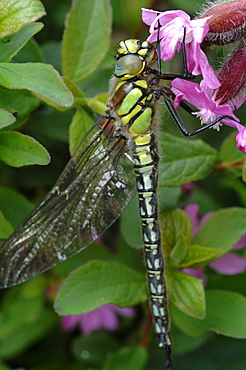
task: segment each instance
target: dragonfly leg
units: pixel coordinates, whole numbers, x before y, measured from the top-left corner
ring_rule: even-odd
[[[211,127],[222,120],[223,119],[228,118],[236,122],[237,121],[233,118],[229,116],[222,116],[217,118],[213,121],[199,128],[192,132],[189,132],[185,126],[182,120],[177,111],[174,107],[172,98],[170,96],[172,95],[171,91],[167,93],[163,88],[160,92],[162,96],[163,96],[168,109],[172,116],[175,122],[178,126],[184,136],[188,136],[189,137],[201,132]],[[188,112],[188,113],[193,114],[194,110],[187,105],[183,101],[180,106]]]
[[[159,30],[161,26],[158,22],[158,33],[157,46],[158,62],[157,60],[158,65],[158,69],[156,70],[152,70],[151,73],[158,75],[160,79],[167,80],[174,80],[175,78],[179,78],[188,80],[190,79],[194,79],[195,77],[193,74],[188,71],[188,67],[187,60],[185,43],[186,31],[186,27],[184,27],[184,33],[182,42],[181,47],[182,58],[183,64],[183,73],[179,74],[166,73],[162,73],[161,68],[161,56],[160,58],[161,53],[160,48],[160,44],[161,40],[159,38]]]

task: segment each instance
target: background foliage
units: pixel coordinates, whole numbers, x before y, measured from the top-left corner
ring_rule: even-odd
[[[193,16],[199,9],[192,0],[184,1],[111,0],[92,0],[62,1],[48,0],[16,1],[21,11],[13,13],[13,1],[1,0],[0,15],[4,9],[8,11],[9,23],[0,18],[0,234],[0,238],[5,239],[40,200],[55,182],[75,148],[96,119],[104,111],[109,81],[114,63],[115,45],[119,40],[129,37],[146,38],[147,30],[141,21],[141,6],[158,10],[181,9]],[[199,139],[184,139],[165,110],[161,108],[162,120],[160,143],[163,155],[160,170],[160,204],[166,257],[169,261],[167,275],[171,305],[174,364],[175,369],[243,369],[245,362],[246,313],[245,292],[245,274],[230,276],[219,275],[206,267],[206,304],[202,282],[179,271],[185,267],[203,267],[229,250],[246,230],[245,185],[242,180],[244,155],[235,149],[235,140],[230,128],[225,127],[219,132],[209,130],[199,135]],[[31,369],[163,369],[164,355],[158,348],[148,318],[147,290],[141,252],[142,244],[140,230],[136,198],[124,213],[120,223],[116,223],[105,235],[101,244],[94,244],[81,253],[47,273],[21,285],[1,292],[0,333],[0,369],[26,368]],[[122,306],[137,305],[134,319],[123,319],[116,333],[98,332],[84,338],[77,330],[66,334],[61,328],[59,316],[54,312],[53,303],[58,287],[64,278],[75,268],[79,268],[66,280],[56,300],[55,310],[63,314],[80,314],[101,305],[102,280],[104,303],[113,302]],[[177,208],[193,203],[199,204],[201,215],[214,210],[212,220],[192,239],[192,225],[187,215]],[[162,67],[167,71],[178,73],[182,67],[178,58]],[[200,123],[192,117],[184,115],[183,119],[191,129]],[[194,180],[192,193],[185,193],[180,186]],[[243,123],[245,114],[243,106],[237,113]],[[218,50],[215,57],[223,57],[224,50]],[[149,340],[148,351],[144,347]],[[86,359],[85,351],[91,355]],[[245,256],[245,249],[240,253]]]

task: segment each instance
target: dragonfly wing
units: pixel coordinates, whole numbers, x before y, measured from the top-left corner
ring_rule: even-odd
[[[126,147],[125,140],[113,134],[112,123],[108,118],[102,128],[99,124],[93,128],[82,142],[55,185],[45,198],[21,224],[4,244],[0,252],[0,287],[7,287],[24,281],[39,274],[80,251],[93,241],[115,221],[131,199],[135,184],[132,165],[124,154]]]

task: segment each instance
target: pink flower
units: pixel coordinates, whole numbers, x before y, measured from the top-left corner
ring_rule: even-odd
[[[246,129],[243,125],[241,131],[240,130],[236,137],[236,145],[239,150],[246,154]]]
[[[78,315],[70,315],[62,317],[61,325],[64,331],[69,331],[73,330],[77,326],[79,326],[80,330],[84,335],[88,335],[94,331],[101,329],[104,329],[110,331],[114,331],[118,326],[118,319],[117,314],[120,314],[121,316],[130,317],[134,316],[134,312],[133,308],[120,308],[113,304],[106,304],[100,307],[99,307],[92,311],[84,314]]]
[[[145,24],[150,25],[150,35],[146,40],[150,42],[154,42],[158,40],[158,34],[160,39],[160,45],[161,59],[165,61],[172,60],[176,51],[179,53],[184,36],[184,28],[186,33],[185,38],[185,47],[189,73],[196,75],[202,74],[207,84],[211,88],[218,88],[220,84],[213,69],[210,65],[205,54],[200,47],[201,44],[209,30],[209,28],[206,22],[208,18],[206,18],[191,20],[189,15],[180,10],[160,12],[142,8],[142,18]],[[158,25],[161,25],[161,27],[158,32]]]
[[[199,110],[193,114],[201,119],[202,123],[210,123],[222,116],[228,116],[233,118],[234,120],[227,117],[221,120],[212,126],[215,129],[219,130],[220,126],[224,124],[236,129],[238,133],[236,137],[236,147],[244,153],[246,153],[246,128],[240,124],[238,119],[233,112],[234,108],[238,108],[246,101],[246,95],[242,93],[238,94],[232,101],[228,101],[228,104],[220,104],[220,100],[215,100],[216,92],[207,87],[203,79],[199,85],[196,83],[178,78],[177,78],[171,82],[172,90],[176,96],[174,100],[174,105],[175,109],[179,108],[180,103],[183,99],[195,106]]]
[[[209,89],[203,79],[199,85],[194,82],[189,81],[177,78],[171,82],[172,90],[176,96],[174,102],[174,106],[177,110],[180,104],[183,99],[195,106],[199,111],[193,113],[200,118],[202,122],[207,123],[213,122],[217,118],[223,116],[230,116],[238,121],[238,118],[234,115],[233,110],[235,108],[228,104],[220,105],[218,101],[213,100],[213,90]],[[224,119],[213,128],[219,129],[219,127],[222,123],[229,124],[226,120],[232,121],[228,119]],[[234,122],[230,125],[234,126]]]
[[[229,252],[220,258],[216,260],[209,264],[210,268],[216,271],[217,273],[225,275],[233,275],[243,273],[246,271],[246,259],[238,254],[232,253]],[[199,211],[199,206],[196,204],[192,204],[188,206],[183,210],[190,216],[193,227],[194,225],[193,234],[196,234],[202,225],[206,222],[208,218],[212,216],[212,212],[205,214],[200,221],[198,217]],[[187,273],[196,277],[201,278],[204,280],[203,269],[186,269],[181,270]],[[246,247],[246,234],[244,234],[236,244],[231,249],[236,250],[242,249]]]

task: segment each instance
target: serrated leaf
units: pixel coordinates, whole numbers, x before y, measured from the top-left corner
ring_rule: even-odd
[[[161,149],[161,162],[159,168],[159,180],[160,186],[179,186],[190,182],[199,180],[205,177],[210,173],[218,159],[218,152],[207,144],[200,140],[190,140],[187,138],[180,138],[167,133],[162,133],[159,142]]]
[[[0,210],[0,239],[5,239],[9,237],[9,236],[13,231],[14,230],[12,226],[5,218],[2,212]]]
[[[175,323],[179,328],[189,335],[196,336],[200,336],[207,330],[211,330],[217,333],[236,338],[246,338],[246,319],[245,315],[246,309],[246,298],[242,295],[234,292],[219,290],[210,290],[206,292],[206,301],[207,313],[205,319],[199,320],[187,316],[173,307],[172,310],[172,316]]]
[[[191,245],[186,248],[186,253],[183,259],[177,266],[177,267],[182,268],[186,267],[199,268],[203,267],[213,260],[219,258],[221,255],[221,251],[220,249],[212,248],[207,248],[197,245]]]
[[[159,218],[160,222],[160,226],[162,234],[161,243],[164,255],[165,255],[166,260],[173,247],[179,242],[181,237],[185,239],[183,242],[189,245],[191,241],[192,235],[193,225],[192,227],[191,221],[188,215],[183,211],[179,209],[174,210],[165,210],[161,212]]]
[[[76,315],[88,312],[98,307],[107,303],[113,303],[121,307],[126,307],[134,305],[147,299],[147,288],[145,276],[121,264],[114,262],[100,261],[96,260],[88,263],[71,273],[62,286],[57,295],[55,303],[55,310],[61,315]]]
[[[67,76],[76,82],[81,82],[94,72],[105,56],[109,46],[111,27],[111,8],[108,0],[74,0],[70,11],[67,18],[62,47],[62,54],[63,74]]]
[[[195,317],[200,319],[204,317],[206,312],[205,299],[204,289],[202,280],[194,277],[183,272],[172,269],[166,269],[166,275],[168,290],[168,296],[171,301],[180,310],[187,315]]]
[[[18,167],[26,165],[37,164],[44,165],[49,163],[50,159],[49,154],[43,146],[34,139],[27,135],[24,135],[18,132],[4,131],[6,132],[0,132],[0,159],[7,164],[14,167]]]
[[[43,6],[40,0],[1,0],[0,5],[0,38],[11,34],[19,30],[26,24],[35,21],[46,14]]]
[[[84,109],[80,108],[78,108],[73,118],[69,128],[69,150],[71,155],[73,155],[78,146],[89,130],[90,130],[94,123],[93,121]]]
[[[16,118],[9,112],[3,109],[0,109],[0,128],[2,128],[10,125],[16,121]]]
[[[34,23],[32,24],[28,24],[22,27],[20,30],[13,34],[9,36],[0,39],[0,62],[9,62],[18,51],[26,44],[29,39],[43,28],[43,24],[41,23]]]
[[[56,70],[50,65],[39,63],[0,63],[0,85],[10,89],[26,89],[32,92],[45,102],[59,109],[60,106],[65,107],[70,107],[73,103],[73,97],[70,91],[66,87],[62,79]]]
[[[186,239],[185,239],[184,235],[181,234],[179,239],[173,248],[170,254],[170,260],[172,265],[178,267],[182,261],[183,261],[186,255],[187,247]]]
[[[221,256],[231,249],[233,245],[237,242],[244,233],[246,233],[246,209],[242,208],[238,208],[234,207],[220,210],[216,212],[204,223],[195,236],[192,243],[208,248],[213,249],[217,249],[221,250]]]

